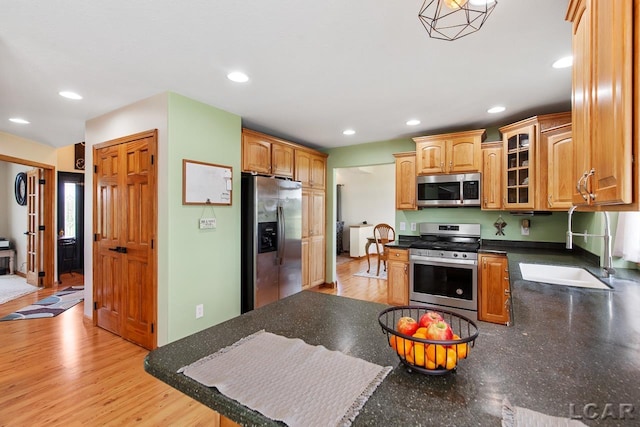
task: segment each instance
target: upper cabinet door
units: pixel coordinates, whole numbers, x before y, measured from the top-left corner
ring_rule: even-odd
[[[504,207],[515,209],[533,209],[535,204],[534,191],[535,176],[534,171],[534,156],[536,141],[536,125],[523,125],[522,127],[513,129],[503,134],[503,147],[506,163],[504,181],[506,192],[504,195]]]
[[[271,174],[271,142],[264,138],[251,134],[243,133],[242,156],[242,170],[248,172],[253,172],[267,174]]]
[[[304,150],[295,150],[295,180],[300,181],[305,188],[323,189],[325,188],[326,166],[326,159],[324,156],[315,154]]]
[[[592,167],[595,171],[592,180],[587,183],[592,186],[591,193],[595,195],[594,204],[632,203],[632,162],[628,161],[632,157],[633,131],[632,125],[633,91],[632,79],[633,65],[633,0],[600,0],[591,2],[594,35],[592,44],[594,52],[592,57],[593,71],[592,94],[593,98],[592,119],[593,136],[592,141]]]
[[[311,158],[311,175],[310,184],[312,188],[317,189],[325,189],[326,162],[326,158],[322,156],[312,155]]]
[[[271,173],[274,175],[284,177],[293,178],[294,174],[294,151],[293,147],[277,143],[271,143]]]
[[[572,206],[572,199],[574,187],[572,178],[573,174],[573,150],[571,126],[568,125],[549,135],[544,135],[542,139],[546,142],[547,154],[547,208],[553,210],[557,209],[566,210]]]
[[[477,172],[480,168],[480,157],[481,157],[479,141],[475,138],[466,136],[454,138],[449,141],[449,151],[447,157],[448,161],[447,170],[450,173],[454,173]]]
[[[443,139],[416,143],[416,170],[418,175],[431,174],[445,173],[446,159],[446,153],[447,141]]]
[[[482,210],[498,210],[502,208],[502,178],[503,170],[502,166],[503,156],[503,150],[502,145],[491,143],[491,147],[482,149],[483,158],[482,179],[482,186],[481,190],[482,198]]]
[[[416,210],[416,156],[414,151],[409,153],[401,153],[395,154],[396,193],[396,210]]]
[[[590,9],[586,7],[587,0],[581,0],[575,3],[573,23],[573,51],[574,61],[572,73],[573,83],[573,93],[572,114],[573,126],[572,130],[573,136],[573,173],[571,179],[573,204],[584,204],[588,201],[583,197],[584,191],[582,189],[585,173],[590,167],[591,162],[589,112],[590,107],[591,61],[591,28]]]
[[[638,108],[638,77],[639,69],[637,52],[639,48],[640,0],[570,0],[567,19],[572,21],[574,61],[573,80],[573,103],[574,189],[573,204],[608,205],[631,205],[638,207],[640,193],[634,191],[635,174],[639,172],[632,158],[638,156],[637,135],[634,142],[634,115]]]
[[[416,144],[416,171],[418,175],[478,172],[481,166],[481,144],[486,134],[484,129],[474,130],[447,134],[426,136],[413,138]]]

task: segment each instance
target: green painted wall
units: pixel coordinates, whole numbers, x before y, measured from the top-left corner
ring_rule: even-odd
[[[240,203],[241,117],[174,93],[170,93],[168,99],[168,126],[169,142],[168,189],[159,191],[168,191],[168,257],[163,261],[168,263],[168,341],[171,342],[240,314]],[[233,167],[232,206],[182,206],[182,159],[194,160]],[[213,230],[200,230],[197,223],[202,216],[217,218],[217,228]],[[195,319],[195,308],[197,304],[204,304],[204,317]]]
[[[399,234],[416,235],[420,233],[410,231],[410,223],[429,222],[448,222],[481,223],[482,239],[510,241],[565,242],[567,216],[566,212],[555,212],[548,216],[524,216],[512,215],[508,212],[488,211],[483,211],[479,208],[428,208],[416,211],[396,211],[396,230],[400,230],[400,222],[406,222],[406,231],[398,231]],[[503,229],[505,236],[496,235],[497,230],[493,225],[500,216],[507,224]],[[521,235],[521,222],[524,218],[530,221],[529,236]]]
[[[584,233],[586,230],[588,234],[604,235],[605,227],[604,213],[573,212],[573,232],[580,233]],[[584,238],[580,236],[574,236],[574,245],[578,246],[601,257],[601,266],[603,262],[604,248],[604,243],[602,238],[594,237],[587,237],[586,242]],[[613,263],[614,267],[620,268],[639,269],[640,265],[630,262],[618,257],[613,257]],[[618,212],[609,212],[610,222],[610,226],[612,237],[612,249],[615,244],[616,229],[618,221]]]

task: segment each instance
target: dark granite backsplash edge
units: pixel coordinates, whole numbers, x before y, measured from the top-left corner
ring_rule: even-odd
[[[560,251],[578,256],[593,264],[600,265],[600,257],[597,255],[590,252],[583,248],[576,245],[571,250],[567,249],[564,242],[546,242],[524,241],[511,241],[484,239],[482,241],[482,247],[487,248],[496,247],[503,248],[508,251],[509,248],[547,250]]]

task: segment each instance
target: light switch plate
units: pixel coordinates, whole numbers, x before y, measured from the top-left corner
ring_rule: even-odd
[[[400,231],[405,231],[406,229],[406,222],[400,222]]]
[[[203,304],[200,304],[196,305],[196,319],[201,318],[202,318],[204,314],[203,311]]]
[[[411,231],[416,231],[416,224],[417,223],[413,222],[411,224]]]

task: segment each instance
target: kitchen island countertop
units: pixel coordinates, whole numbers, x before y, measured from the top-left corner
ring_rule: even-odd
[[[635,417],[640,420],[640,355],[640,321],[637,316],[640,288],[635,280],[616,278],[611,281],[612,291],[578,289],[523,281],[516,270],[518,260],[551,263],[549,257],[509,252],[515,323],[510,327],[477,321],[480,333],[468,359],[461,361],[457,371],[443,376],[427,376],[408,372],[388,346],[377,320],[378,313],[388,306],[341,297],[305,291],[227,321],[152,351],[144,361],[147,372],[242,425],[278,425],[260,414],[176,372],[180,368],[231,344],[245,336],[262,329],[291,338],[300,338],[312,345],[320,345],[394,369],[372,395],[354,422],[353,426],[441,426],[500,425],[502,400],[507,397],[512,404],[555,416],[578,417],[587,425],[618,425],[621,419],[586,419],[582,409],[587,405],[602,411],[606,405],[636,404]]]

